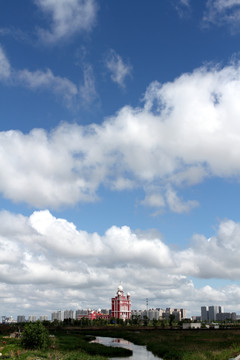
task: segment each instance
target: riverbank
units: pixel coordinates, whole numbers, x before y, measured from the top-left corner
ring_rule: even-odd
[[[136,345],[129,341],[121,338],[100,337],[96,337],[97,338],[93,342],[97,342],[106,346],[115,347],[115,346],[124,348],[129,349],[132,351],[132,355],[130,359],[128,358],[130,357],[118,358],[111,358],[108,360],[147,360],[145,359],[152,360],[163,360],[158,357],[154,356],[151,352],[147,350],[145,346]]]
[[[99,336],[121,337],[130,341],[138,345],[146,345],[149,351],[165,360],[218,360],[229,360],[230,358],[234,358],[240,354],[240,330],[171,330],[151,329],[144,330],[138,328],[129,330],[126,328],[124,329],[115,328],[98,331],[96,330],[90,330],[94,335]]]
[[[95,358],[89,350],[87,343],[83,344],[82,340],[84,339],[85,335],[113,337],[123,338],[137,345],[144,345],[155,355],[166,360],[240,360],[240,329],[228,330],[187,330],[165,329],[130,327],[126,326],[120,327],[114,327],[96,328],[91,328],[69,327],[65,328],[51,327],[50,334],[54,335],[55,339],[55,348],[49,348],[47,353],[35,352],[32,358],[47,359],[55,359],[68,360],[80,359],[85,360],[98,360],[102,359],[103,349],[99,352],[96,347]],[[26,351],[20,347],[19,339],[8,339],[1,337],[0,346],[3,345],[3,355],[7,354],[16,353],[16,357],[11,356],[12,359],[27,360]],[[111,355],[105,353],[105,356],[111,357]],[[88,351],[87,355],[84,351]]]

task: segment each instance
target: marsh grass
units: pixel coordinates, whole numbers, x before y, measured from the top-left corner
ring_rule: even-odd
[[[85,335],[77,333],[78,334],[67,334],[69,335],[64,334],[57,337],[58,341],[58,346],[60,350],[64,351],[75,350],[79,349],[89,354],[94,355],[99,355],[107,357],[127,357],[133,355],[131,350],[119,347],[113,347],[105,346],[101,344],[97,343],[91,343],[89,342],[92,338]]]
[[[121,337],[130,341],[138,345],[146,345],[149,351],[165,360],[228,360],[240,354],[240,330],[169,330],[153,329],[143,330],[145,329],[135,331],[130,328],[123,331],[118,329],[109,331],[93,332],[96,335],[102,336]]]
[[[115,356],[119,357],[122,355],[115,353],[117,348],[112,348],[106,347],[100,344],[90,344],[89,341],[95,336],[120,337],[130,341],[138,345],[146,345],[148,350],[165,360],[228,360],[240,354],[240,330],[189,330],[135,329],[130,327],[122,329],[110,329],[106,328],[101,330],[91,329],[83,330],[79,328],[54,331],[55,335],[54,342],[48,350],[44,351],[32,351],[21,348],[20,339],[13,339],[0,336],[0,352],[5,356],[11,356],[11,359],[27,360],[101,360]],[[114,355],[112,351],[115,351]]]
[[[62,333],[60,332],[54,339],[54,346],[49,347],[47,350],[31,350],[23,348],[19,339],[4,338],[0,337],[0,351],[2,354],[2,359],[11,358],[11,359],[28,360],[41,360],[45,359],[52,360],[102,360],[107,358],[105,357],[114,357],[129,356],[133,353],[131,350],[115,347],[107,347],[103,345],[95,343],[92,344],[88,342],[94,337],[87,337],[83,334],[74,334]]]

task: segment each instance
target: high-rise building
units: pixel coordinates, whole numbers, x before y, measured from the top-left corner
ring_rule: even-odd
[[[112,309],[111,313],[112,317],[116,318],[117,319],[122,319],[125,321],[126,319],[130,319],[131,313],[131,305],[130,294],[128,293],[126,297],[125,297],[122,285],[119,285],[117,290],[116,295],[113,299],[112,297]]]
[[[206,307],[208,306],[202,306],[201,309],[201,320],[204,321],[216,321],[217,317],[217,314],[220,314],[224,312],[224,310],[222,306],[212,306]]]
[[[202,306],[201,309],[201,320],[204,321],[208,321],[209,319],[209,311],[207,306]]]
[[[218,312],[219,314],[219,306],[209,306],[209,321],[216,321],[216,316]]]
[[[228,313],[220,312],[222,313],[217,313],[216,318],[217,321],[225,321],[227,320],[236,321],[237,317],[235,312],[233,313]]]
[[[63,312],[59,310],[60,311],[54,312],[51,314],[51,320],[54,321],[54,320],[63,321]]]
[[[24,315],[18,315],[17,318],[17,323],[25,322],[26,320],[26,319]]]
[[[14,320],[12,316],[6,317],[8,316],[2,316],[2,323],[13,323],[17,321],[15,320]]]
[[[35,315],[29,315],[28,321],[31,322],[36,322],[37,318]]]
[[[72,310],[65,310],[64,313],[64,319],[72,319],[76,316],[74,316],[74,311]]]
[[[88,310],[84,310],[78,309],[77,311],[76,309],[75,317],[78,321],[79,320],[84,317],[87,317],[88,313]]]
[[[148,309],[150,310],[145,310],[141,312],[141,319],[144,319],[146,317],[150,320],[159,320],[160,314],[159,310],[155,309]]]
[[[186,309],[180,309],[181,315],[181,319],[185,319],[187,316]]]
[[[175,317],[174,320],[177,321],[181,321],[182,318],[180,309],[174,309],[174,312],[173,310],[172,315],[176,316]]]
[[[162,314],[160,316],[166,319],[169,319],[170,317],[170,315],[174,315],[176,321],[180,321],[185,318],[186,318],[186,309],[180,308],[182,309],[174,308],[166,308],[166,310],[162,312]]]

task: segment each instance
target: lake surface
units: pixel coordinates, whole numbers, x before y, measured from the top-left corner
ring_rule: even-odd
[[[119,338],[101,337],[97,337],[95,338],[97,339],[92,342],[97,342],[107,346],[123,347],[129,349],[133,351],[133,355],[129,357],[118,357],[110,358],[110,360],[161,360],[161,358],[154,356],[151,352],[146,349],[146,346],[142,346],[136,345],[126,340]]]

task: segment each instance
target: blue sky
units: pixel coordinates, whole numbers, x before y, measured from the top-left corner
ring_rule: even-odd
[[[12,0],[0,3],[0,167],[0,315],[37,314],[49,314],[55,310],[108,307],[120,281],[132,296],[133,308],[145,308],[145,298],[149,298],[149,307],[186,307],[189,316],[199,314],[201,305],[222,305],[228,311],[240,312],[240,269],[239,264],[240,220],[239,215],[240,179],[240,72],[239,51],[240,29],[240,1],[210,0],[205,1],[177,0],[148,1],[60,0]]]

